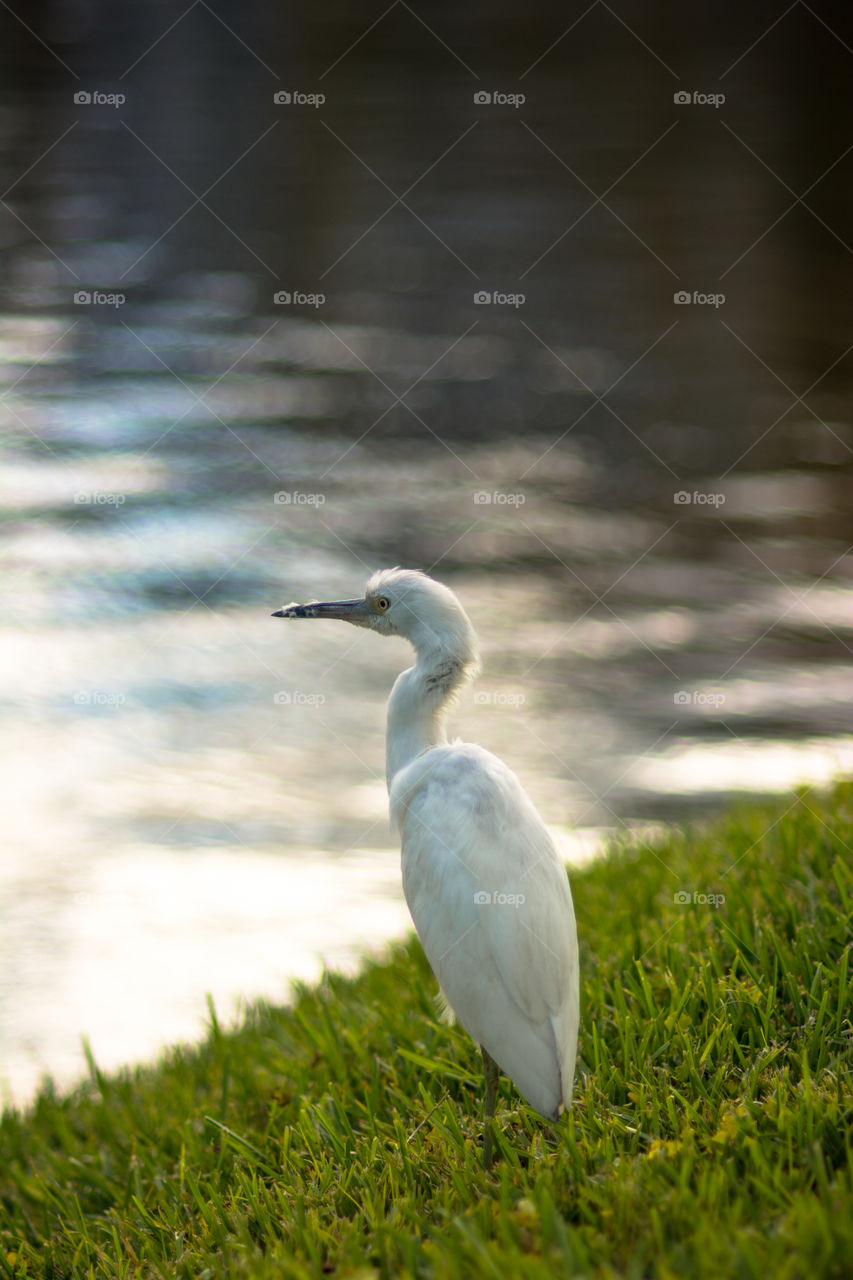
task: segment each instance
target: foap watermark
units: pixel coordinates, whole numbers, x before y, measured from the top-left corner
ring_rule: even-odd
[[[79,491],[74,496],[74,503],[78,505],[109,506],[119,507],[125,503],[127,495],[120,493],[114,493],[95,491]]]
[[[713,306],[716,310],[726,303],[726,295],[722,293],[705,293],[699,290],[679,290],[673,294],[673,304],[682,305]]]
[[[73,296],[74,305],[108,306],[119,307],[125,304],[126,298],[125,294],[118,292],[114,293],[95,290],[77,290]]]
[[[524,93],[508,93],[501,91],[490,91],[480,90],[473,93],[473,101],[475,105],[511,106],[517,109],[527,101]]]
[[[726,700],[726,695],[719,691],[704,691],[703,690],[679,690],[672,696],[676,706],[690,706],[704,708],[718,709],[723,706]]]
[[[126,703],[126,696],[120,693],[98,690],[79,690],[73,696],[74,704],[81,706],[98,706],[114,708],[122,706]]]
[[[308,106],[316,109],[325,104],[326,100],[325,94],[320,92],[308,93],[297,90],[280,90],[273,93],[273,100],[276,105],[289,105]]]
[[[309,693],[298,691],[277,691],[272,698],[276,705],[288,705],[318,707],[323,705],[327,697],[321,693]]]
[[[476,491],[473,495],[474,505],[491,505],[520,507],[526,500],[525,494],[519,493],[505,493],[497,491]]]
[[[681,90],[673,93],[673,101],[675,105],[694,105],[713,106],[716,110],[726,102],[726,95],[720,92],[710,93],[698,90],[688,91]]]
[[[508,306],[518,308],[525,304],[526,296],[522,293],[507,293],[499,291],[479,290],[473,294],[474,305],[485,305]]]
[[[496,891],[492,892],[486,891],[476,891],[473,896],[473,903],[478,906],[485,905],[512,906],[517,908],[526,902],[526,896],[521,893],[515,894]]]
[[[297,290],[293,291],[279,290],[273,296],[274,305],[312,306],[316,309],[324,305],[327,297],[321,293],[308,293]]]
[[[84,90],[77,90],[73,96],[74,105],[103,105],[112,107],[116,109],[122,106],[126,101],[126,95],[122,93],[106,93],[99,90],[88,91]]]
[[[720,507],[726,502],[725,494],[705,491],[690,491],[680,490],[673,494],[674,505],[685,506],[690,505],[715,507]]]
[[[77,907],[118,908],[126,908],[131,900],[128,893],[119,891],[107,892],[78,891],[73,894],[73,902]]]
[[[319,507],[325,504],[326,498],[323,493],[310,493],[299,491],[279,491],[274,494],[273,500],[276,505],[309,506]]]
[[[697,905],[710,906],[716,909],[724,905],[726,901],[725,895],[720,893],[708,893],[697,891],[681,891],[674,892],[673,900],[675,905]]]
[[[526,694],[519,692],[492,692],[477,690],[473,696],[474,705],[488,705],[518,707],[523,705],[526,700]]]

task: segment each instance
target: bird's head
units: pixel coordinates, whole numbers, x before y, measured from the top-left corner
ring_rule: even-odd
[[[432,652],[452,656],[471,669],[477,666],[477,643],[473,627],[454,593],[445,585],[417,570],[394,568],[377,571],[369,578],[363,598],[349,600],[288,605],[274,612],[273,617],[340,619],[385,635],[397,635],[409,640],[419,654]]]

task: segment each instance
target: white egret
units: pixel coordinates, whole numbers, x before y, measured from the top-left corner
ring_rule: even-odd
[[[421,572],[396,568],[378,571],[369,579],[363,599],[288,605],[272,615],[285,618],[340,619],[385,635],[400,635],[413,645],[418,660],[395,681],[387,711],[387,777],[392,825],[401,835],[403,889],[418,935],[451,1010],[482,1049],[486,1084],[483,1164],[491,1165],[493,1116],[499,1069],[509,1076],[525,1099],[542,1115],[554,1120],[571,1102],[579,1016],[577,935],[572,899],[565,869],[544,824],[513,771],[481,746],[446,739],[445,718],[456,693],[480,671],[476,635],[453,591]]]

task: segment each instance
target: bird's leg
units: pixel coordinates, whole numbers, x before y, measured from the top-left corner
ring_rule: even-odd
[[[486,1170],[490,1169],[493,1161],[491,1121],[494,1115],[499,1075],[499,1069],[498,1065],[485,1048],[481,1045],[485,1077],[484,1137],[483,1148],[483,1165]]]

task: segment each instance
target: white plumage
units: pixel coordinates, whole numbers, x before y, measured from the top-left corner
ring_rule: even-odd
[[[411,641],[418,657],[415,665],[397,678],[388,704],[387,773],[392,823],[401,836],[403,886],[409,909],[429,962],[455,1015],[483,1050],[487,1083],[484,1161],[491,1163],[489,1117],[493,1110],[497,1063],[533,1108],[552,1120],[571,1102],[579,1015],[577,938],[572,900],[566,873],[545,826],[514,773],[498,758],[478,745],[447,741],[444,721],[455,694],[479,670],[476,637],[461,604],[448,588],[416,570],[390,569],[371,576],[363,599],[287,606],[273,616],[338,618]]]

